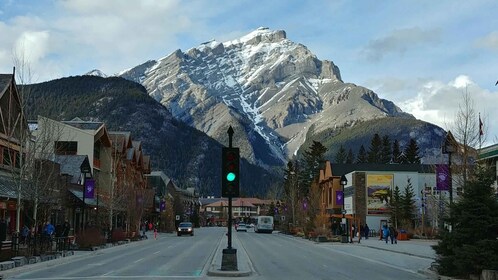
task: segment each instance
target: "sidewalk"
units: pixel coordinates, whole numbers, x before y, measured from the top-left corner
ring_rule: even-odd
[[[437,244],[438,240],[433,240],[415,239],[400,241],[396,244],[391,244],[390,240],[387,245],[384,240],[379,240],[379,238],[374,237],[367,239],[362,239],[360,244],[357,243],[357,238],[355,238],[355,242],[354,244],[358,245],[377,249],[382,250],[395,252],[429,259],[435,260],[436,256],[435,252],[431,246]]]
[[[207,275],[210,276],[233,277],[239,277],[248,276],[253,273],[253,267],[251,262],[247,254],[245,249],[240,242],[236,234],[232,234],[232,248],[237,249],[237,271],[221,271],[222,257],[222,250],[227,248],[228,241],[228,237],[224,234],[219,243],[211,262],[211,265],[208,270]]]

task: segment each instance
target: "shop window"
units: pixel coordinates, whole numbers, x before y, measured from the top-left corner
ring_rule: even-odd
[[[21,161],[20,158],[20,153],[16,151],[15,154],[15,166],[16,168],[20,168]]]
[[[78,146],[76,141],[55,141],[54,147],[55,153],[55,154],[60,155],[76,155],[77,153],[77,146]]]
[[[2,148],[3,150],[3,158],[2,162],[5,166],[6,165],[10,166],[11,164],[11,155],[8,148],[4,147]]]

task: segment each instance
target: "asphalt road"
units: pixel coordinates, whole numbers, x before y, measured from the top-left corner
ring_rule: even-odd
[[[247,252],[256,271],[254,279],[370,279],[426,279],[426,277],[417,273],[417,269],[429,267],[431,260],[375,249],[346,244],[328,243],[317,243],[280,234],[258,234],[250,231],[246,232],[238,232],[237,236]]]
[[[195,230],[195,235],[178,237],[174,234],[160,234],[156,241],[152,238],[142,241],[98,251],[95,253],[66,264],[56,265],[25,273],[20,274],[9,279],[134,279],[197,279],[206,274],[206,270],[213,254],[223,234],[224,230],[220,228],[202,228]]]
[[[369,279],[426,279],[426,277],[416,273],[418,269],[429,268],[431,260],[377,249],[347,244],[318,243],[277,233],[269,234],[258,234],[250,230],[246,232],[234,232],[234,237],[240,241],[238,250],[246,250],[254,270],[251,276],[242,278],[247,279]],[[60,279],[74,280],[81,279],[227,279],[206,276],[213,256],[227,229],[223,228],[195,228],[195,235],[178,237],[173,234],[161,234],[158,240],[151,239],[88,253],[75,258],[66,264],[57,264],[57,260],[40,265],[35,269],[29,269],[8,279],[43,279],[47,280]]]

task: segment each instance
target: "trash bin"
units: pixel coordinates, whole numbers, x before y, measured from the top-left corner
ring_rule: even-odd
[[[400,230],[398,236],[397,240],[409,240],[408,237],[408,232],[407,234],[406,230],[402,230],[404,229]]]
[[[341,235],[341,243],[348,243],[349,242],[348,237],[347,235]]]

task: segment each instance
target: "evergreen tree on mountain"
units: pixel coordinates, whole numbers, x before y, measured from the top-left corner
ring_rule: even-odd
[[[304,153],[300,166],[301,171],[299,174],[299,183],[302,197],[307,197],[309,193],[309,189],[312,181],[318,177],[321,165],[324,161],[324,155],[327,150],[327,148],[323,146],[323,144],[317,141],[313,141],[313,144]]]
[[[356,163],[367,163],[368,161],[368,156],[365,147],[362,145],[361,145],[357,156]]]
[[[392,156],[391,143],[390,139],[388,135],[384,135],[382,139],[382,144],[381,159],[381,163],[387,164],[391,163]]]
[[[336,163],[342,164],[346,162],[347,154],[345,148],[341,145],[336,155],[335,162]]]
[[[355,157],[353,152],[351,148],[350,148],[347,155],[346,159],[346,163],[349,164],[350,164],[354,163],[354,159]]]
[[[394,140],[392,147],[392,163],[396,163],[397,164],[401,163],[402,159],[402,154],[401,149],[399,143],[398,139]]]
[[[404,163],[408,163],[412,164],[417,163],[421,163],[419,155],[419,148],[417,143],[415,139],[411,138],[409,143],[405,149],[404,153]]]
[[[401,213],[400,217],[404,226],[410,228],[414,227],[413,226],[413,222],[415,211],[415,195],[411,181],[411,177],[407,177],[407,184],[400,198],[400,207]]]
[[[451,209],[453,224],[452,232],[442,231],[440,235],[440,242],[433,247],[438,256],[437,261],[439,265],[438,272],[443,275],[452,276],[456,276],[459,278],[468,278],[469,274],[480,274],[483,269],[497,270],[498,266],[498,259],[497,255],[498,249],[498,202],[492,186],[496,175],[493,168],[483,167],[478,167],[475,174],[475,178],[465,182],[463,195],[453,205]]]
[[[376,133],[372,139],[368,154],[368,162],[371,163],[381,163],[382,144],[382,140],[378,133]]]

